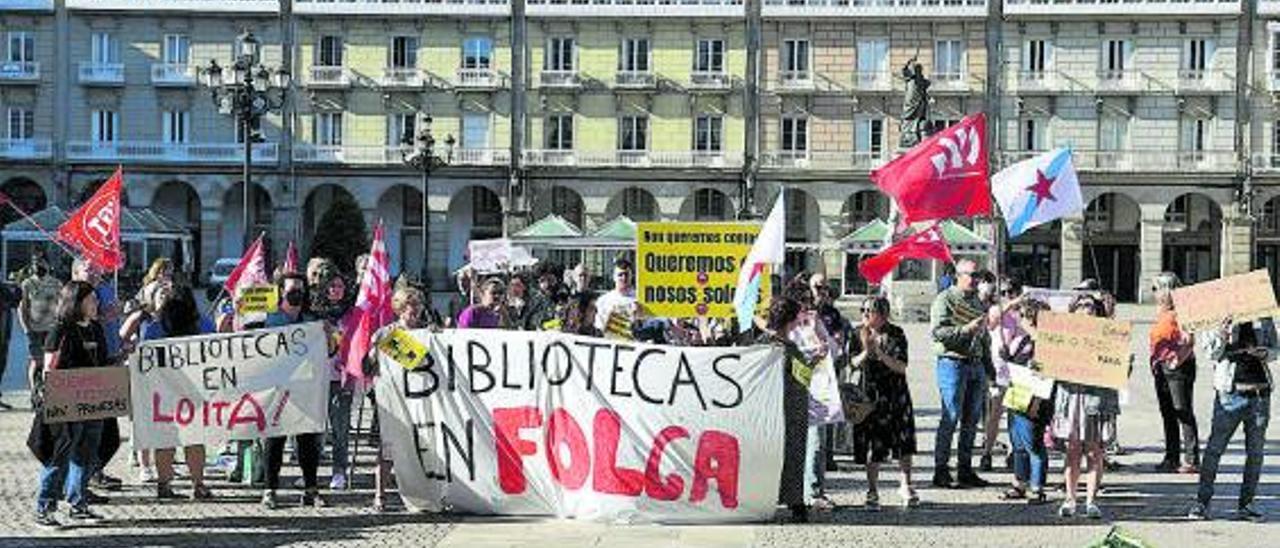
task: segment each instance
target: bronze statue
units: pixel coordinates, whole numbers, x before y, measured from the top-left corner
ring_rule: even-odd
[[[900,148],[907,149],[916,145],[928,135],[930,127],[929,114],[929,98],[928,89],[931,83],[924,75],[922,66],[914,56],[902,69],[902,76],[906,83],[903,104],[903,111],[900,124],[901,133],[899,143]]]

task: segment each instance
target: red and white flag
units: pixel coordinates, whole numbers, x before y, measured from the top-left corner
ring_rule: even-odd
[[[58,239],[68,244],[93,266],[103,272],[114,272],[123,266],[125,258],[120,241],[120,229],[122,182],[122,169],[118,167],[112,177],[85,203],[70,216],[58,229]]]
[[[265,256],[263,246],[263,238],[261,234],[247,250],[236,267],[231,273],[223,286],[230,295],[235,296],[240,288],[254,285],[270,283],[267,274]]]
[[[992,212],[986,135],[985,114],[979,113],[970,116],[930,137],[882,167],[871,172],[870,178],[880,189],[893,198],[903,216],[902,222],[908,224],[922,221],[988,215]]]
[[[389,273],[389,260],[384,239],[384,227],[381,222],[375,227],[366,273],[360,273],[361,284],[356,303],[343,320],[343,335],[340,353],[344,386],[352,382],[365,384],[369,381],[364,374],[363,362],[374,344],[373,337],[378,330],[393,321],[394,317],[391,307],[391,296],[392,286]]]
[[[294,242],[290,241],[287,251],[285,262],[282,268],[283,272],[288,273],[300,273],[299,266],[299,257],[297,249]]]
[[[939,225],[936,224],[928,229],[910,236],[893,244],[875,256],[861,261],[858,266],[859,271],[869,283],[878,284],[887,275],[893,271],[903,259],[935,259],[951,263],[953,259]]]

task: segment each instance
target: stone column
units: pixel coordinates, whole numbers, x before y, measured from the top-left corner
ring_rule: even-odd
[[[200,254],[203,259],[203,271],[196,273],[197,279],[203,282],[207,282],[208,271],[213,265],[217,259],[221,257],[221,240],[224,221],[220,204],[216,206],[202,206],[200,210]]]
[[[1252,256],[1251,220],[1232,205],[1223,208],[1223,218],[1221,238],[1220,269],[1221,276],[1226,276],[1248,272],[1253,267]]]
[[[1060,234],[1060,257],[1059,288],[1069,288],[1079,284],[1083,278],[1085,248],[1084,244],[1087,237],[1083,216],[1076,215],[1062,219]]]
[[[1164,218],[1165,206],[1161,204],[1141,204],[1140,238],[1140,259],[1138,281],[1138,295],[1139,303],[1145,303],[1153,301],[1150,289],[1152,279],[1163,270],[1163,246]]]

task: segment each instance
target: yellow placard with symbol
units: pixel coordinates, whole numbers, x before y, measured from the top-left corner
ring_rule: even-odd
[[[428,348],[408,332],[402,329],[393,329],[378,342],[378,349],[405,368],[411,370],[418,369],[427,358]]]
[[[748,254],[760,230],[760,224],[725,222],[651,222],[637,224],[636,298],[648,315],[659,317],[686,318],[698,317],[730,318],[736,315],[733,305],[733,295],[737,284],[739,268]],[[757,310],[767,310],[771,288],[767,271],[761,284]]]
[[[253,285],[242,290],[237,301],[237,314],[273,313],[277,311],[279,306],[279,293],[276,285]]]

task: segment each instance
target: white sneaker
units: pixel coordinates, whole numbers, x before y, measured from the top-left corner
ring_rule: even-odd
[[[329,486],[331,490],[344,490],[347,486],[347,479],[344,473],[339,473],[332,476]]]
[[[1063,502],[1058,511],[1058,515],[1061,517],[1066,518],[1074,517],[1077,510],[1076,502],[1072,500],[1068,500]]]
[[[1099,507],[1094,503],[1086,503],[1085,514],[1087,518],[1096,520],[1102,518],[1102,513]]]
[[[139,470],[139,483],[142,484],[153,483],[157,481],[157,476],[154,468],[150,466],[142,466]]]

